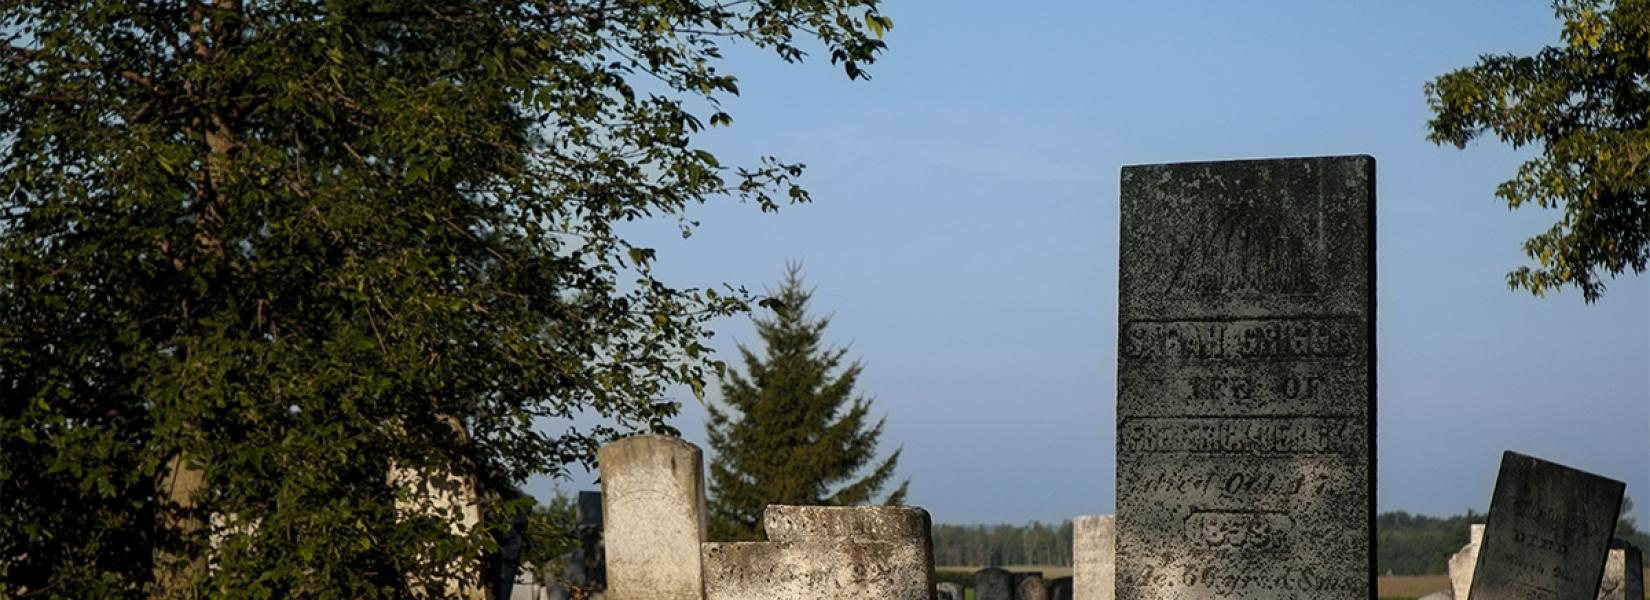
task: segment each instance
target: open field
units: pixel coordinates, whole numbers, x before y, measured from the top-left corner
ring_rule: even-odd
[[[1383,576],[1377,578],[1378,596],[1383,600],[1412,600],[1431,593],[1449,588],[1450,584],[1448,576],[1442,575],[1430,575],[1428,576]],[[1041,571],[1046,580],[1071,575],[1072,569],[1068,566],[1012,565],[1006,565],[999,567],[1012,572]],[[937,572],[970,574],[981,567],[935,566]],[[1650,582],[1650,567],[1645,570],[1645,580]]]

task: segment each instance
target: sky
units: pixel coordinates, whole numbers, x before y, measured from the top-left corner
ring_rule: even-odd
[[[1488,508],[1501,453],[1511,449],[1625,481],[1641,525],[1650,524],[1650,276],[1617,277],[1602,300],[1589,306],[1573,289],[1541,299],[1506,288],[1504,273],[1527,263],[1520,242],[1550,225],[1558,213],[1508,208],[1492,191],[1532,154],[1487,139],[1462,150],[1427,142],[1424,82],[1492,53],[1529,54],[1558,41],[1559,26],[1549,4],[1527,0],[1342,2],[982,2],[914,0],[884,6],[894,25],[871,81],[850,82],[821,58],[797,67],[757,51],[733,51],[724,70],[740,76],[741,96],[724,104],[736,121],[701,138],[726,163],[752,163],[767,153],[804,164],[813,202],[769,214],[731,200],[711,202],[688,213],[704,225],[683,241],[673,220],[639,224],[631,234],[658,249],[661,276],[681,286],[727,282],[761,291],[781,279],[788,259],[802,260],[815,308],[833,318],[825,338],[866,363],[859,387],[886,421],[881,450],[903,449],[898,472],[911,480],[908,503],[928,509],[936,523],[1021,523],[1114,513],[1119,168],[1130,164],[1367,153],[1377,159],[1377,508],[1441,516]],[[761,347],[747,318],[718,321],[713,346],[732,363],[737,343]],[[671,423],[704,448],[704,408],[682,389],[683,412]],[[597,488],[593,473],[566,480],[531,479],[527,489],[538,496]]]

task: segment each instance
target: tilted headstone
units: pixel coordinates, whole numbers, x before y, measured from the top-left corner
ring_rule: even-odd
[[[1015,583],[1015,600],[1049,600],[1046,583],[1039,573],[1030,573]]]
[[[1563,600],[1596,598],[1625,487],[1624,483],[1514,452],[1508,451],[1503,456],[1468,597],[1489,600]]]
[[[1373,511],[1375,308],[1375,161],[1367,156],[1329,157],[1133,166],[1122,169],[1117,416],[1117,598],[1124,600],[1364,600],[1374,593]]]
[[[884,598],[894,600],[931,600],[936,589],[932,565],[931,519],[925,510],[914,507],[833,507],[769,505],[764,513],[764,526],[769,542],[707,543],[702,545],[706,600],[814,600],[820,598]]]
[[[936,585],[936,600],[966,600],[964,589],[961,585],[950,582],[941,582]]]
[[[1641,551],[1623,540],[1614,539],[1607,557],[1596,600],[1644,600],[1643,568]],[[1466,599],[1470,588],[1484,529],[1484,524],[1472,524],[1470,528],[1469,543],[1449,559],[1448,568],[1452,588],[1443,592],[1450,598]]]
[[[1073,600],[1075,592],[1074,582],[1073,577],[1059,577],[1048,581],[1048,595],[1050,600]]]
[[[1003,569],[995,567],[988,567],[976,571],[973,576],[974,600],[1013,600],[1014,596],[1013,578],[1011,573]]]
[[[1073,578],[1074,595],[1083,600],[1114,600],[1116,536],[1115,519],[1112,515],[1079,516],[1074,519]]]
[[[676,437],[641,435],[615,441],[598,450],[603,504],[603,542],[605,546],[607,597],[613,600],[698,600],[702,597],[701,544],[705,541],[707,528],[701,450],[697,447]]]

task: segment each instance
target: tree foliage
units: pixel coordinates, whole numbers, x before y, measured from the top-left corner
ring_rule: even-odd
[[[735,169],[693,143],[704,126],[731,124],[718,101],[738,91],[736,77],[719,70],[724,46],[747,42],[795,63],[817,45],[853,79],[874,60],[889,22],[866,0],[0,0],[0,351],[0,596],[404,596],[422,581],[473,578],[497,531],[461,530],[433,499],[468,481],[485,496],[537,473],[561,474],[622,429],[665,430],[678,405],[663,397],[668,385],[702,386],[708,368],[706,320],[744,310],[750,297],[737,287],[673,287],[653,276],[654,251],[625,239],[622,223],[652,217],[675,218],[689,235],[688,208],[717,197],[741,198],[767,210],[808,197],[793,181],[802,166],[767,157]],[[605,415],[616,427],[573,428],[574,414]],[[413,489],[386,474],[397,468],[430,475]],[[492,515],[525,507],[519,502],[487,508]],[[535,430],[547,418],[561,431]]]
[[[1540,295],[1570,286],[1580,289],[1588,303],[1600,298],[1606,287],[1602,276],[1643,272],[1650,257],[1650,81],[1650,0],[1555,0],[1554,7],[1563,24],[1563,45],[1548,47],[1533,56],[1487,55],[1477,65],[1444,75],[1425,86],[1434,117],[1429,123],[1429,140],[1462,148],[1487,132],[1516,148],[1535,146],[1542,152],[1520,166],[1513,178],[1499,185],[1495,193],[1513,209],[1530,205],[1562,211],[1557,223],[1524,243],[1524,252],[1538,264],[1519,268],[1508,274],[1509,285]]]
[[[708,439],[714,454],[710,467],[710,536],[718,540],[759,540],[763,538],[762,515],[768,504],[848,506],[870,503],[892,477],[901,451],[876,462],[876,447],[886,419],[869,422],[870,400],[853,390],[864,365],[858,361],[844,364],[845,348],[825,348],[821,337],[830,319],[810,317],[807,306],[813,292],[804,288],[799,266],[792,264],[771,303],[772,318],[755,318],[756,329],[766,348],[760,357],[741,344],[739,348],[747,374],[728,369],[722,379],[723,405],[708,405]],[[905,481],[882,500],[885,505],[902,504],[909,481]]]

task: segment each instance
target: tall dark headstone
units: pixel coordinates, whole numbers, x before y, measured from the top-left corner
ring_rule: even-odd
[[[1374,158],[1366,156],[1331,157],[1133,166],[1122,169],[1117,416],[1117,512],[1116,597],[1120,600],[1361,600],[1373,597],[1375,342]]]
[[[1625,487],[1621,482],[1509,451],[1503,456],[1468,598],[1504,600],[1593,600],[1598,591]]]

